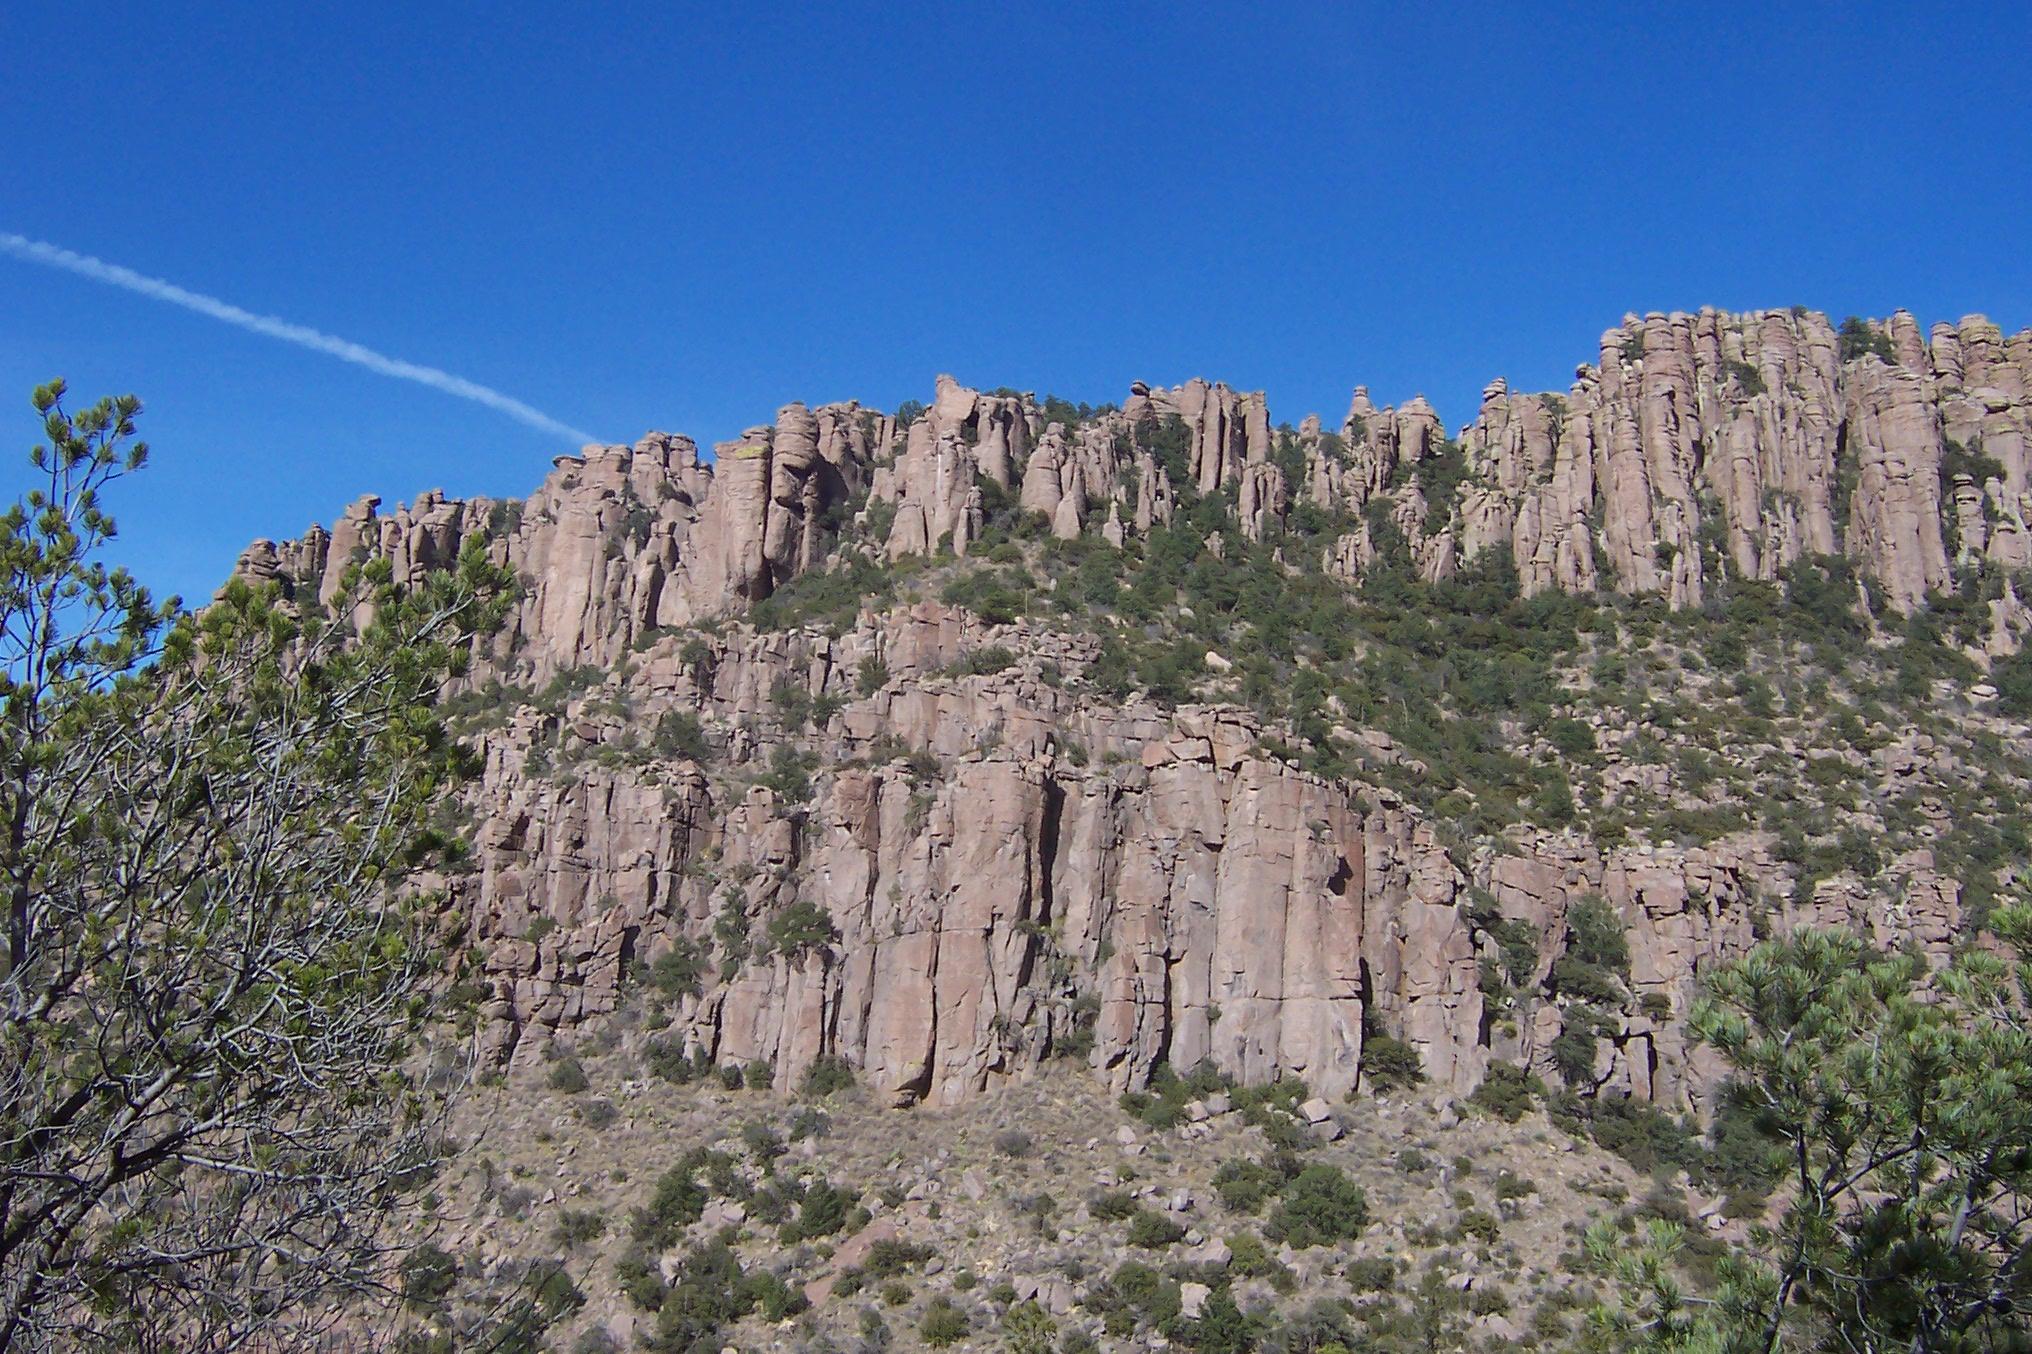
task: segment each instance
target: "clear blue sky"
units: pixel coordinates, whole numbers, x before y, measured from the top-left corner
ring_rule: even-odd
[[[146,5],[34,0],[1,9],[0,225],[476,380],[612,440],[659,428],[722,439],[790,401],[927,399],[934,373],[1108,401],[1137,378],[1170,383],[1198,374],[1269,391],[1274,417],[1337,416],[1358,381],[1389,402],[1423,391],[1458,426],[1490,376],[1557,388],[1626,310],[1807,304],[1839,314],[1910,307],[1924,323],[1981,309],[2010,329],[2032,322],[2032,22],[2026,6],[1802,5],[1507,5],[1184,7],[736,6],[379,3]],[[294,535],[362,492],[525,493],[565,446],[495,413],[91,282],[0,257],[0,448],[15,486],[35,432],[28,387],[61,373],[79,394],[138,392],[158,464],[117,500],[125,557],[158,586],[205,596],[251,537]]]

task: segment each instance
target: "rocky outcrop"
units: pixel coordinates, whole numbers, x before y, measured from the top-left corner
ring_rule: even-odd
[[[1686,851],[1598,847],[1542,833],[1457,869],[1428,824],[1382,785],[1312,777],[1264,749],[1281,738],[1241,710],[1106,702],[1080,681],[1097,641],[1021,624],[989,631],[969,613],[934,605],[863,617],[841,633],[751,631],[739,618],[801,576],[846,563],[969,551],[1020,532],[1131,547],[1209,494],[1229,495],[1241,534],[1352,585],[1389,550],[1435,581],[1507,551],[1527,592],[1615,587],[1694,607],[1727,579],[1775,580],[1806,557],[1844,552],[1889,608],[1912,609],[1976,571],[1991,577],[1992,651],[2011,647],[2027,621],[2011,571],[2032,565],[2032,334],[2006,339],[1978,318],[1922,334],[1908,315],[1846,336],[1810,312],[1628,316],[1562,394],[1517,392],[1497,380],[1456,440],[1422,398],[1380,409],[1359,386],[1337,433],[1313,419],[1273,431],[1265,398],[1197,380],[1165,391],[1137,383],[1121,409],[1051,420],[1028,394],[983,394],[940,376],[932,404],[906,425],[853,404],[791,405],[702,458],[691,439],[661,434],[563,457],[525,503],[425,496],[388,514],[369,496],[295,542],[254,542],[238,569],[309,604],[333,605],[348,565],[375,557],[414,581],[478,536],[525,587],[468,683],[496,682],[511,708],[479,732],[487,769],[469,797],[471,869],[443,878],[448,928],[466,941],[488,1055],[525,1066],[553,1035],[617,1011],[653,969],[661,1039],[795,1083],[818,1058],[843,1058],[888,1097],[948,1104],[1069,1053],[1121,1088],[1204,1058],[1247,1082],[1294,1074],[1331,1096],[1361,1085],[1364,1041],[1379,1031],[1410,1045],[1437,1087],[1471,1091],[1492,1057],[1546,1069],[1580,1014],[1552,980],[1578,899],[1598,894],[1631,937],[1627,1003],[1590,1013],[1597,1089],[1697,1106],[1714,1082],[1682,1025],[1701,977],[1770,928],[1834,919],[1938,951],[1960,926],[1958,887],[1925,861],[1906,861],[1901,908],[1837,884],[1792,904],[1788,871],[1753,834]],[[1489,963],[1515,967],[1517,935],[1529,935],[1534,969],[1496,994]],[[970,655],[1007,649],[988,672],[955,667]],[[1232,538],[1204,543],[1212,558],[1251,548]]]
[[[1703,312],[1626,316],[1564,394],[1518,392],[1496,380],[1456,442],[1423,397],[1382,409],[1358,386],[1337,434],[1324,434],[1316,418],[1274,435],[1265,396],[1196,380],[1167,390],[1135,382],[1124,405],[1076,424],[1048,423],[1030,395],[979,392],[941,375],[932,405],[908,427],[853,404],[789,405],[702,460],[689,439],[652,433],[632,448],[594,448],[567,458],[522,509],[431,494],[385,518],[371,497],[295,543],[258,542],[242,564],[249,576],[285,578],[331,600],[347,563],[379,553],[405,571],[427,567],[476,528],[499,537],[501,555],[546,593],[521,628],[558,665],[604,661],[644,630],[739,612],[837,555],[840,515],[862,495],[893,510],[881,547],[889,558],[968,550],[1001,500],[1038,517],[1061,539],[1095,532],[1118,544],[1170,521],[1180,495],[1231,494],[1246,534],[1262,540],[1301,502],[1348,521],[1330,567],[1351,583],[1374,558],[1372,504],[1397,527],[1420,575],[1434,581],[1496,549],[1510,552],[1526,590],[1614,588],[1696,606],[1724,576],[1772,582],[1803,557],[1846,553],[1889,608],[1912,610],[1971,570],[2005,575],[2032,567],[2032,330],[2008,338],[1978,316],[1922,333],[1905,312],[1845,336],[1813,311]],[[2017,589],[2007,582],[1992,649],[2016,645]],[[1271,457],[1280,437],[1293,437],[1294,477]]]
[[[1462,874],[1419,815],[1378,785],[1320,780],[1263,753],[1257,717],[1239,709],[1110,705],[1068,683],[1096,656],[1093,642],[1026,626],[985,627],[966,612],[930,604],[868,620],[842,636],[724,630],[699,654],[669,636],[636,655],[624,685],[633,712],[616,714],[609,686],[555,712],[526,708],[488,740],[485,776],[472,795],[472,869],[438,882],[481,964],[483,1048],[495,1059],[532,1065],[550,1038],[619,1008],[658,959],[690,956],[691,987],[650,997],[665,1039],[726,1064],[766,1064],[787,1089],[820,1057],[843,1058],[889,1098],[951,1104],[1070,1052],[1119,1089],[1140,1086],[1158,1064],[1212,1063],[1244,1082],[1295,1074],[1332,1097],[1360,1085],[1365,1034],[1381,1030],[1411,1045],[1436,1087],[1472,1091],[1492,1057],[1553,1074],[1553,1049],[1575,1010],[1553,977],[1581,898],[1603,899],[1629,937],[1628,996],[1598,1040],[1595,1090],[1700,1106],[1718,1074],[1690,1044],[1683,1025],[1704,976],[1772,931],[1836,923],[1944,955],[1960,932],[1959,889],[1923,859],[1902,862],[1898,905],[1837,880],[1797,903],[1766,839],[1752,835],[1702,849],[1598,848],[1567,835],[1529,834]],[[1492,1008],[1487,973],[1506,961],[1504,925],[1524,928],[1532,967]],[[817,753],[808,791],[756,776],[781,747],[804,744]],[[660,751],[640,736],[673,710],[699,717],[706,746]],[[799,731],[779,711],[786,688],[835,702],[823,727]],[[995,675],[952,676],[965,655],[995,647],[1020,655]],[[889,674],[881,689],[850,695],[868,659]]]
[[[1384,791],[1323,782],[1256,753],[1256,719],[1240,711],[1108,707],[1074,699],[1035,676],[1045,654],[1070,667],[1087,656],[1053,636],[985,632],[965,614],[928,606],[843,637],[736,635],[700,666],[667,640],[641,655],[628,687],[648,723],[661,707],[698,710],[715,729],[764,721],[785,680],[836,692],[871,654],[893,672],[888,688],[848,704],[819,736],[828,773],[808,803],[707,776],[696,763],[658,760],[559,778],[542,768],[561,741],[593,755],[631,736],[622,720],[524,713],[493,743],[476,801],[475,870],[444,882],[486,952],[486,1045],[496,1057],[534,1056],[546,1033],[616,1008],[633,966],[682,946],[716,959],[718,977],[678,1003],[670,1034],[722,1061],[770,1064],[788,1086],[819,1056],[845,1057],[886,1095],[950,1104],[1071,1045],[1120,1088],[1142,1084],[1156,1064],[1212,1062],[1245,1081],[1293,1073],[1335,1096],[1357,1084],[1365,1022],[1404,1032],[1439,1083],[1470,1090],[1483,1067],[1474,944],[1455,903],[1460,879],[1429,829]],[[1033,646],[1024,664],[994,678],[949,679],[945,666],[973,647],[1013,641]],[[823,943],[768,952],[773,922],[797,907],[816,908],[831,934]],[[904,760],[867,760],[881,748],[913,747],[942,761],[936,780]]]
[[[1940,467],[1943,449],[1937,412],[1928,398],[1924,378],[1917,373],[1869,359],[1850,385],[1849,441],[1856,458],[1856,480],[1848,533],[1852,551],[1875,564],[1872,571],[1896,607],[1907,611],[1922,602],[1927,592],[1947,589],[1951,579],[1941,525]]]

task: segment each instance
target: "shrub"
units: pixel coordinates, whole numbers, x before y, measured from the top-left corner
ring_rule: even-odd
[[[1267,1278],[1274,1289],[1281,1293],[1294,1291],[1297,1277],[1291,1271],[1272,1256],[1260,1237],[1253,1232],[1243,1231],[1229,1237],[1231,1255],[1230,1266],[1232,1272],[1249,1278]]]
[[[769,770],[758,778],[757,783],[769,789],[788,804],[801,804],[808,800],[812,792],[810,774],[818,765],[817,758],[810,752],[780,743],[772,752]]]
[[[1388,1035],[1377,1034],[1364,1039],[1360,1072],[1373,1091],[1388,1091],[1409,1088],[1423,1081],[1422,1063],[1416,1051],[1409,1045]]]
[[[665,1249],[674,1243],[685,1228],[699,1219],[707,1201],[706,1191],[697,1182],[696,1175],[704,1160],[704,1152],[693,1152],[659,1178],[649,1203],[634,1213],[631,1226],[635,1241],[653,1249]]]
[[[1598,1049],[1598,1030],[1604,1022],[1601,1014],[1585,1004],[1568,1008],[1563,1014],[1563,1025],[1548,1051],[1560,1076],[1569,1087],[1593,1088]]]
[[[856,673],[856,691],[862,695],[871,695],[886,685],[890,677],[890,673],[885,663],[877,656],[869,655],[861,660]]]
[[[1004,1347],[1011,1354],[1052,1354],[1058,1325],[1036,1301],[1025,1301],[1009,1308],[1002,1320]]]
[[[1472,1208],[1462,1213],[1457,1223],[1457,1229],[1462,1236],[1475,1238],[1484,1242],[1491,1243],[1495,1241],[1500,1231],[1500,1225],[1494,1214],[1479,1208]]]
[[[1640,1171],[1651,1171],[1661,1167],[1684,1168],[1698,1176],[1706,1173],[1706,1156],[1696,1132],[1683,1121],[1660,1110],[1651,1104],[1621,1096],[1601,1096],[1582,1102],[1589,1134],[1598,1145],[1619,1155]]]
[[[680,758],[702,763],[710,760],[710,752],[699,717],[689,710],[669,710],[659,715],[652,738],[652,746],[657,753],[667,757]]]
[[[648,984],[657,994],[669,1000],[698,995],[707,967],[707,962],[697,943],[688,937],[680,937],[649,966]]]
[[[826,1237],[839,1232],[844,1226],[852,1199],[822,1178],[807,1186],[794,1222],[786,1223],[780,1231],[780,1239],[786,1244]]]
[[[1756,366],[1740,360],[1731,358],[1724,361],[1725,372],[1740,385],[1745,395],[1755,396],[1766,392],[1766,385],[1761,372]]]
[[[786,1148],[781,1138],[766,1123],[752,1122],[744,1125],[741,1134],[743,1143],[756,1163],[766,1163],[784,1155]]]
[[[1131,1219],[1127,1237],[1128,1244],[1141,1249],[1160,1249],[1174,1244],[1185,1236],[1185,1228],[1152,1209],[1143,1208],[1137,1210]]]
[[[420,1309],[436,1306],[456,1288],[459,1269],[457,1262],[450,1254],[433,1244],[426,1242],[412,1249],[405,1255],[398,1268],[401,1291],[406,1304]]]
[[[1006,1156],[1019,1159],[1031,1155],[1034,1145],[1031,1135],[1019,1129],[1007,1128],[999,1131],[993,1135],[993,1144],[996,1150]]]
[[[801,1085],[802,1093],[810,1097],[821,1097],[848,1089],[854,1084],[854,1070],[845,1058],[835,1055],[826,1055],[815,1059],[806,1073]]]
[[[559,1215],[554,1228],[554,1237],[558,1245],[569,1248],[596,1240],[604,1234],[606,1229],[606,1217],[598,1211],[583,1209],[566,1209]]]
[[[801,900],[778,911],[768,922],[767,933],[772,947],[795,961],[810,950],[823,947],[837,939],[837,932],[828,913],[812,902]]]
[[[564,1094],[573,1095],[581,1093],[589,1088],[589,1080],[581,1064],[575,1057],[567,1055],[552,1063],[548,1078],[550,1088]]]
[[[1991,672],[1991,682],[1999,691],[1998,705],[2005,713],[2022,718],[2032,714],[2032,646],[2028,646],[2017,653],[1995,660]]]
[[[719,1345],[725,1325],[746,1316],[756,1305],[759,1295],[744,1275],[738,1259],[724,1242],[715,1241],[688,1253],[658,1306],[655,1326],[641,1341],[652,1354],[679,1354]]]
[[[669,1037],[657,1037],[649,1040],[645,1046],[645,1060],[653,1074],[674,1084],[683,1085],[695,1080],[710,1065],[702,1049],[696,1056],[686,1053],[681,1040]]]
[[[1357,1293],[1388,1292],[1395,1286],[1398,1270],[1397,1262],[1389,1257],[1372,1257],[1353,1261],[1346,1266],[1344,1275],[1351,1289]]]
[[[955,1343],[967,1337],[971,1330],[971,1323],[967,1314],[952,1303],[951,1299],[942,1295],[933,1299],[927,1308],[919,1326],[920,1334],[928,1345],[941,1348]]]
[[[869,1278],[886,1278],[902,1273],[911,1267],[931,1259],[935,1252],[931,1246],[887,1238],[876,1240],[871,1246],[861,1269]]]
[[[1225,1208],[1242,1213],[1255,1213],[1282,1185],[1287,1177],[1285,1173],[1266,1163],[1243,1158],[1230,1158],[1220,1166],[1213,1178],[1213,1184]]]
[[[1131,1216],[1137,1208],[1134,1198],[1126,1192],[1112,1191],[1097,1196],[1089,1203],[1089,1210],[1092,1216],[1105,1220],[1122,1220]]]
[[[971,653],[960,664],[958,670],[962,675],[991,675],[1007,670],[1015,661],[1015,654],[1004,646],[991,646]]]
[[[655,1311],[662,1302],[666,1289],[656,1263],[644,1249],[638,1246],[631,1249],[615,1262],[615,1273],[619,1288],[635,1307],[645,1311]]]
[[[759,1308],[764,1319],[772,1323],[779,1322],[807,1310],[809,1305],[801,1289],[790,1284],[779,1274],[765,1270],[757,1270],[746,1275],[743,1280],[744,1296]]]
[[[1178,1317],[1182,1297],[1179,1284],[1140,1262],[1130,1261],[1121,1265],[1108,1280],[1090,1290],[1085,1307],[1102,1316],[1107,1332],[1119,1338],[1127,1337],[1142,1323],[1160,1327]]]
[[[1533,1107],[1536,1096],[1543,1093],[1543,1086],[1536,1077],[1524,1069],[1504,1062],[1492,1061],[1488,1066],[1484,1080],[1470,1098],[1470,1103],[1507,1122],[1515,1123]]]
[[[1286,1187],[1265,1231],[1271,1238],[1302,1248],[1353,1239],[1368,1222],[1366,1195],[1341,1168],[1322,1163],[1305,1167]]]
[[[1840,359],[1845,362],[1870,354],[1876,355],[1888,364],[1895,364],[1896,358],[1887,335],[1873,328],[1858,316],[1849,316],[1842,321],[1838,331],[1838,344]]]

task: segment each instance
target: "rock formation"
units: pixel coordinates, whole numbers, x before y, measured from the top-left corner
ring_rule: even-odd
[[[1206,495],[1229,494],[1245,535],[1272,542],[1302,504],[1336,522],[1326,572],[1355,582],[1397,541],[1428,580],[1507,550],[1525,591],[1619,589],[1696,607],[1729,580],[1775,581],[1800,559],[1844,553],[1890,612],[2032,563],[2032,332],[2005,338],[1978,317],[1922,333],[1903,312],[1858,337],[1807,311],[1628,316],[1563,395],[1488,386],[1474,421],[1452,440],[1423,397],[1380,409],[1360,386],[1339,429],[1273,427],[1265,398],[1196,380],[1166,391],[1137,383],[1123,406],[1068,425],[1027,395],[979,393],[941,375],[932,405],[909,425],[851,404],[789,405],[703,459],[691,439],[660,434],[563,458],[526,503],[422,498],[385,516],[370,496],[297,541],[250,546],[240,572],[329,606],[348,563],[381,556],[406,580],[448,562],[475,532],[526,586],[468,683],[521,694],[482,737],[486,771],[468,795],[472,868],[443,878],[449,928],[467,938],[486,1052],[511,1066],[539,1057],[547,1036],[613,1011],[647,965],[686,970],[662,1037],[730,1064],[766,1064],[787,1088],[820,1058],[844,1058],[886,1096],[952,1104],[1071,1046],[1117,1088],[1205,1059],[1246,1082],[1290,1074],[1335,1097],[1361,1084],[1363,1040],[1381,1031],[1410,1045],[1437,1086],[1469,1092],[1492,1057],[1544,1068],[1568,1013],[1537,991],[1495,1019],[1482,982],[1501,924],[1525,929],[1542,979],[1562,952],[1575,900],[1599,895],[1628,928],[1640,1015],[1622,1014],[1598,1045],[1600,1087],[1693,1104],[1714,1084],[1680,1025],[1702,973],[1753,943],[1759,907],[1785,872],[1755,835],[1703,850],[1598,849],[1566,834],[1529,834],[1504,853],[1458,862],[1400,795],[1361,779],[1322,780],[1265,751],[1261,722],[1237,708],[1107,701],[1079,684],[1095,641],[932,604],[866,616],[840,634],[724,626],[805,574],[838,566],[849,519],[881,533],[852,549],[886,559],[968,552],[1017,514],[1062,540],[1145,541]],[[1958,886],[1917,861],[1906,911],[1871,898],[1815,895],[1785,922],[1841,917],[1890,941],[1945,946],[1960,923]],[[1993,649],[2016,645],[2018,583],[1996,589]],[[760,773],[794,748],[813,754],[814,776]],[[599,699],[533,695],[580,673]],[[662,742],[663,722],[681,716],[710,738]],[[968,656],[1003,651],[1001,667],[968,672]]]

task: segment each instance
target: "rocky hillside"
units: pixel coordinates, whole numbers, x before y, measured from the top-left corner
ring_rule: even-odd
[[[371,496],[296,542],[255,542],[239,567],[321,607],[351,561],[382,556],[402,579],[447,561],[476,532],[525,585],[516,611],[448,701],[486,770],[445,818],[471,849],[442,886],[453,998],[489,1058],[514,1077],[603,1030],[648,1068],[734,1067],[785,1090],[837,1069],[884,1101],[954,1106],[1069,1058],[1117,1093],[1202,1064],[1242,1086],[1293,1078],[1331,1101],[1362,1093],[1383,1066],[1466,1096],[1498,1067],[1525,1069],[1576,1100],[1704,1108],[1716,1079],[1680,1024],[1705,970],[1777,930],[1835,922],[1938,951],[1975,935],[1992,898],[2017,886],[2030,848],[2013,806],[2032,783],[2021,660],[2032,465],[2032,331],[2005,338],[1989,323],[1844,322],[1801,310],[1627,317],[1565,393],[1515,394],[1499,379],[1455,437],[1423,399],[1380,410],[1360,387],[1340,425],[1274,423],[1263,397],[1197,381],[1098,408],[939,381],[929,407],[789,406],[706,459],[681,435],[565,456],[526,502],[424,498],[385,515]]]

